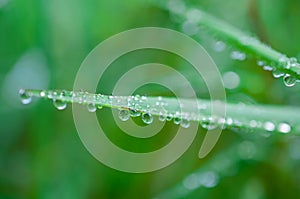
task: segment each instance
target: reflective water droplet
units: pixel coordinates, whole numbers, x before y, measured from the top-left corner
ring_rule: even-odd
[[[284,133],[289,133],[291,130],[291,126],[287,123],[280,123],[277,128],[279,132]]]
[[[197,23],[190,21],[186,20],[188,21],[186,21],[182,24],[182,28],[181,26],[183,32],[188,35],[191,36],[197,34],[197,33],[199,30],[199,25],[198,27]]]
[[[297,59],[298,58],[292,57],[289,59],[289,63],[290,67],[294,67],[297,66],[297,61],[298,63]]]
[[[131,117],[137,117],[141,115],[142,114],[138,111],[134,109],[131,109],[130,112]]]
[[[251,120],[249,124],[250,127],[252,128],[256,128],[258,124],[256,120]]]
[[[25,105],[31,103],[32,101],[32,96],[27,93],[24,89],[20,89],[19,92],[20,97],[21,99],[21,103]]]
[[[216,173],[212,171],[209,171],[204,173],[200,175],[199,176],[199,180],[200,184],[207,188],[211,188],[215,187],[218,183],[219,181],[219,177]]]
[[[87,106],[88,111],[91,112],[95,112],[97,109],[95,105],[96,104],[91,103],[90,102]]]
[[[201,20],[202,16],[202,14],[200,10],[193,8],[189,9],[186,13],[186,18],[187,20],[192,22],[197,23]]]
[[[210,116],[207,120],[207,118],[203,119],[204,120],[200,123],[202,127],[208,130],[212,130],[218,127],[218,123],[216,119],[217,118],[211,117]]]
[[[184,128],[188,128],[190,125],[190,121],[188,119],[184,118],[181,120],[180,126]]]
[[[153,121],[153,116],[149,113],[146,113],[142,114],[142,121],[146,124],[151,124]]]
[[[181,120],[181,116],[179,112],[176,112],[174,116],[174,123],[176,124],[180,124]]]
[[[257,65],[260,66],[264,66],[265,64],[265,62],[263,61],[259,61],[261,60],[257,61]]]
[[[230,89],[234,89],[238,87],[240,83],[240,78],[238,74],[234,72],[230,71],[225,73],[224,72],[222,79],[223,77],[223,80],[225,88]]]
[[[246,59],[246,54],[238,51],[232,51],[230,57],[234,60],[238,60],[242,61]]]
[[[130,114],[129,110],[122,109],[120,110],[119,111],[118,115],[121,121],[125,121],[129,120],[130,116]]]
[[[67,103],[61,100],[57,99],[53,99],[53,105],[59,110],[63,110],[67,107]]]
[[[191,190],[197,189],[197,188],[201,186],[200,181],[199,183],[199,178],[197,174],[191,174],[187,176],[183,181],[183,185],[186,189]]]
[[[163,122],[165,121],[167,116],[166,117],[167,111],[163,110],[161,112],[160,110],[159,116],[159,120]]]
[[[287,87],[291,87],[295,85],[297,81],[297,79],[295,77],[288,74],[286,74],[283,79],[284,83]]]
[[[275,71],[274,69],[272,73],[274,78],[279,78],[285,75],[285,74],[282,70],[278,69],[275,69]]]
[[[171,121],[173,119],[173,115],[174,114],[170,113],[166,116],[166,120],[169,121]]]
[[[274,131],[275,129],[275,124],[271,122],[267,121],[269,122],[265,122],[264,125],[264,129],[267,131]]]
[[[40,93],[40,97],[45,97],[46,96],[46,92],[45,91],[41,91]]]
[[[213,48],[216,52],[221,52],[225,50],[226,46],[226,44],[222,41],[218,41],[214,43]]]
[[[272,71],[273,69],[274,68],[268,65],[265,65],[264,67],[263,65],[263,69],[266,71]]]

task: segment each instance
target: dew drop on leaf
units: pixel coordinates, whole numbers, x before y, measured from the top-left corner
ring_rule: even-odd
[[[184,118],[181,120],[180,126],[184,128],[188,128],[190,125],[190,121],[188,119]]]
[[[32,101],[32,96],[27,93],[24,89],[20,89],[19,92],[20,97],[21,99],[21,103],[26,105],[27,104],[31,103]]]
[[[159,120],[163,122],[166,120],[166,115],[168,113],[164,110],[162,111],[160,111],[159,116]]]
[[[99,109],[99,110],[103,108],[104,107],[100,104],[96,105],[97,109]]]
[[[265,122],[264,125],[264,129],[267,131],[274,131],[275,129],[275,124],[271,122],[267,121],[269,122]]]
[[[90,102],[87,106],[88,111],[91,112],[95,112],[97,109],[98,108],[94,105],[96,104],[91,103]]]
[[[174,116],[174,123],[176,124],[180,124],[181,120],[181,117],[179,112],[176,112]]]
[[[54,99],[53,102],[53,104],[55,107],[56,108],[59,110],[63,110],[66,109],[67,105],[67,103],[63,101],[58,99]]]
[[[130,114],[129,110],[122,110],[124,109],[120,110],[119,111],[118,115],[121,121],[125,121],[129,120],[130,116]]]
[[[283,79],[284,83],[287,87],[291,87],[295,85],[297,81],[297,79],[295,77],[288,74],[286,74]]]
[[[276,69],[272,71],[273,77],[275,78],[279,78],[283,76],[284,76],[285,73],[279,69]]]
[[[131,109],[130,112],[131,117],[137,117],[141,115],[142,114],[138,111],[134,109]]]
[[[216,41],[213,46],[213,49],[217,52],[221,52],[225,50],[226,46],[226,44],[222,41]]]
[[[291,126],[287,123],[280,123],[277,128],[279,132],[284,133],[289,133],[291,130]]]
[[[153,116],[149,113],[144,113],[142,116],[142,121],[146,124],[151,124],[153,121]]]

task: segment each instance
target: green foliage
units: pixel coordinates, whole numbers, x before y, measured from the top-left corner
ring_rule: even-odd
[[[300,169],[299,108],[300,103],[299,84],[288,88],[271,76],[269,70],[277,77],[284,75],[291,86],[295,82],[288,77],[299,79],[299,65],[289,58],[285,60],[291,67],[281,63],[280,59],[286,54],[299,59],[299,3],[294,0],[229,1],[190,1],[186,8],[201,9],[203,20],[196,24],[187,24],[184,13],[172,13],[161,0],[163,9],[157,7],[157,1],[153,4],[135,0],[125,1],[94,0],[84,1],[15,1],[0,1],[0,77],[2,89],[0,112],[1,121],[0,130],[0,167],[0,198],[134,198],[159,196],[163,198],[251,198],[295,198],[299,196]],[[21,90],[22,101],[26,104],[34,100],[32,96],[43,97],[39,89],[54,88],[69,88],[73,86],[74,77],[84,57],[100,42],[112,35],[131,28],[147,26],[157,26],[175,29],[189,34],[206,48],[217,64],[225,80],[235,79],[235,85],[225,83],[228,102],[228,117],[225,121],[227,125],[215,149],[207,158],[199,160],[197,155],[206,130],[201,127],[192,146],[180,159],[170,166],[160,171],[146,174],[128,174],[113,170],[99,163],[85,149],[76,133],[70,109],[61,112],[57,111],[45,101],[23,106],[16,102],[18,90],[22,88],[30,88],[39,90]],[[97,93],[112,94],[112,86],[122,74],[134,66],[149,61],[168,64],[183,73],[196,89],[200,104],[206,104],[205,118],[209,118],[209,94],[205,86],[183,60],[163,52],[133,52],[115,61],[100,81],[97,89]],[[96,112],[98,119],[111,134],[107,135],[115,144],[126,150],[140,152],[151,151],[162,147],[171,140],[178,126],[168,121],[159,135],[147,140],[138,140],[126,135],[115,125],[110,108],[104,108]],[[178,103],[173,101],[174,94],[164,88],[151,85],[147,85],[136,90],[135,94],[147,95],[153,105],[158,99],[149,96],[162,96],[177,108]],[[108,104],[84,103],[88,111],[95,111],[94,105],[116,108],[128,111],[131,107],[113,106]],[[57,109],[64,109],[67,102],[73,102],[71,98],[54,101]],[[197,118],[201,125],[206,128],[213,118],[207,120]],[[151,76],[168,77],[171,81],[173,76],[158,74],[154,71]],[[263,44],[250,34],[243,32],[252,32],[268,46]],[[178,82],[178,90],[184,94],[184,87]],[[157,121],[160,114],[150,111]],[[122,112],[121,117],[126,119],[128,112]],[[134,122],[144,125],[137,116]],[[47,89],[44,98],[52,91]],[[173,107],[171,112],[176,113],[178,109]],[[241,121],[237,125],[233,125],[233,121]],[[174,0],[178,6],[181,1]],[[279,68],[284,70],[277,74]],[[111,95],[103,95],[107,99]],[[280,53],[275,48],[285,53]]]

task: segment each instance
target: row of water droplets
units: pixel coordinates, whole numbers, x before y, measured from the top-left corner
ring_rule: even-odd
[[[192,103],[188,101],[185,103],[180,103],[176,100],[171,100],[170,98],[156,97],[149,97],[137,95],[133,96],[110,96],[99,94],[93,94],[83,91],[74,91],[44,90],[36,92],[28,91],[21,89],[19,92],[22,104],[29,104],[32,100],[33,96],[49,99],[53,101],[53,105],[59,110],[63,110],[67,108],[67,103],[78,103],[86,106],[89,112],[94,112],[105,107],[118,108],[119,110],[118,115],[121,121],[128,121],[132,117],[141,117],[143,122],[146,124],[151,124],[154,119],[153,115],[157,115],[159,121],[165,122],[166,121],[172,121],[176,124],[184,128],[188,128],[193,120],[199,122],[202,127],[208,130],[212,130],[217,128],[230,129],[242,128],[255,129],[261,129],[268,132],[272,132],[274,131],[284,133],[290,133],[292,129],[291,125],[285,122],[277,123],[269,121],[265,121],[265,122],[253,120],[248,121],[247,119],[239,120],[228,116],[224,117],[210,116],[209,106],[205,101],[198,100],[197,110],[194,110],[186,112],[180,111],[187,104]],[[170,101],[173,104],[169,104]]]
[[[172,19],[181,24],[181,28],[184,33],[190,36],[199,35],[200,30],[202,25],[201,20],[203,20],[205,13],[198,9],[194,8],[188,8],[183,0],[169,0],[165,6],[171,14]],[[297,60],[297,59],[293,57],[289,58],[287,56],[278,54],[280,57],[276,60],[261,60],[257,61],[257,64],[267,71],[272,71],[274,78],[283,78],[283,83],[288,87],[292,87],[298,82],[300,82],[300,65]],[[254,46],[259,44],[259,46],[263,46],[265,50],[269,51],[273,51],[270,47],[261,43],[256,37],[248,36],[243,36],[237,39],[241,45],[245,47],[250,46]],[[237,50],[233,50],[230,54],[230,58],[234,60],[240,61],[244,61],[247,57],[246,53]],[[213,43],[212,48],[217,52],[223,52],[226,48],[226,43],[220,40]]]

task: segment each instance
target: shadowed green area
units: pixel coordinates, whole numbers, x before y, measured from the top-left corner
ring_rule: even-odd
[[[76,74],[83,60],[94,47],[102,41],[115,34],[132,28],[154,26],[169,28],[183,32],[187,27],[178,19],[159,7],[144,1],[133,0],[125,1],[94,0],[80,1],[0,0],[0,103],[0,198],[127,198],[152,198],[156,196],[164,196],[168,198],[225,198],[297,198],[300,194],[300,138],[292,134],[273,134],[269,132],[237,128],[224,131],[216,147],[205,159],[198,159],[197,155],[206,131],[200,128],[193,144],[183,156],[173,164],[159,171],[143,174],[130,174],[116,171],[105,166],[92,157],[81,142],[74,125],[71,108],[61,111],[56,110],[50,101],[36,100],[28,106],[21,105],[18,95],[19,88],[44,89],[72,89]],[[201,1],[191,0],[187,4],[205,11],[260,39],[280,52],[300,59],[299,37],[300,3],[296,0],[255,0],[228,1],[208,0]],[[218,39],[201,27],[191,36],[205,47],[216,63],[223,77],[226,88],[227,100],[234,103],[243,103],[247,105],[264,104],[300,107],[299,85],[290,88],[257,65],[257,60],[249,56],[243,62],[230,59],[231,51],[242,51],[228,41],[223,41],[226,47],[222,52],[215,51]],[[184,60],[169,53],[152,50],[131,52],[115,61],[100,80],[97,92],[110,95],[117,80],[127,71],[136,65],[152,62],[162,63],[172,66],[188,78],[200,98],[209,99],[209,94],[203,81]],[[178,128],[173,122],[168,122],[158,136],[142,141],[124,134],[115,123],[110,109],[104,108],[97,112],[99,122],[105,126],[109,138],[118,145],[132,151],[150,151],[161,147],[172,139]],[[161,86],[148,84],[136,90],[135,94],[153,96],[175,96],[172,92]],[[178,84],[178,92],[184,97],[185,86],[168,75],[157,74],[154,72],[146,75],[167,77]],[[199,181],[204,176],[208,177],[208,181]],[[135,123],[142,124],[139,118],[135,118]],[[299,129],[292,129],[295,134],[299,133]],[[198,174],[189,178],[194,172]]]

